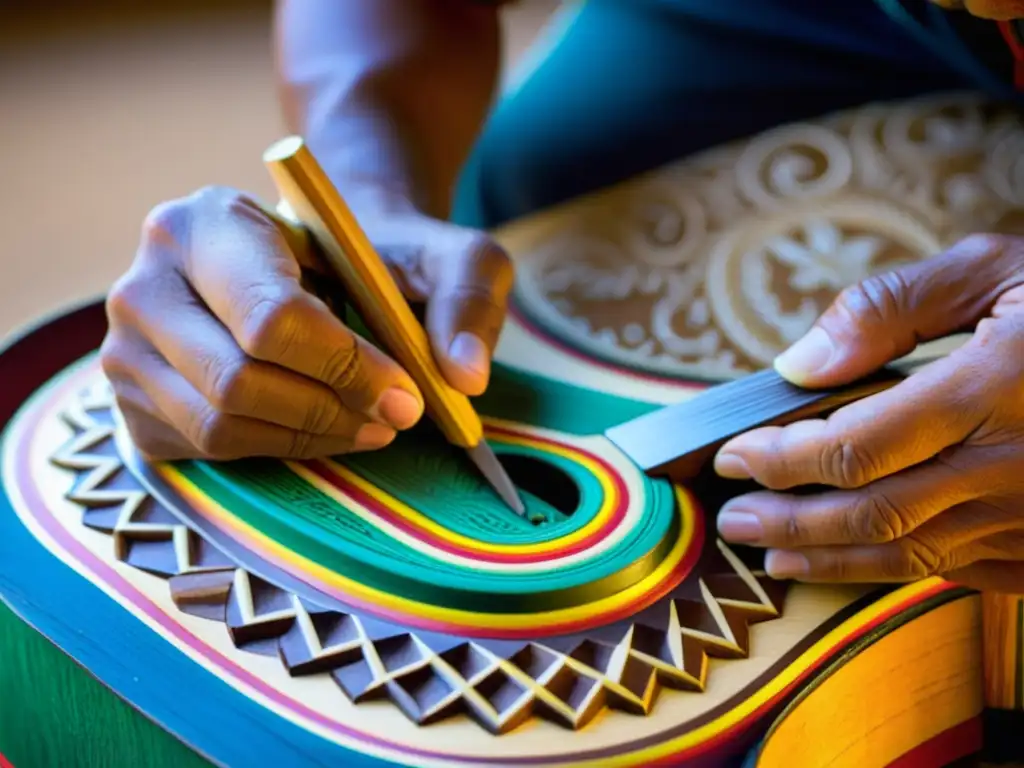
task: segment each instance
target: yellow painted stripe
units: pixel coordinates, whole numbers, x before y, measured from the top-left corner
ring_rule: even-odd
[[[620,495],[611,476],[605,468],[588,457],[570,448],[531,441],[527,439],[507,439],[503,438],[501,442],[542,449],[579,464],[597,478],[602,490],[602,502],[596,516],[584,526],[556,539],[530,544],[499,544],[477,540],[452,531],[367,481],[345,466],[330,460],[322,461],[327,467],[345,481],[352,484],[416,528],[444,541],[468,551],[501,554],[545,554],[565,549],[595,533],[607,525],[620,500]],[[297,462],[285,462],[290,469],[319,490],[341,504],[370,524],[379,527],[378,518],[373,514],[350,506],[351,498]]]
[[[694,544],[695,515],[699,513],[686,491],[677,490],[681,528],[680,536],[666,557],[649,576],[625,590],[591,603],[569,608],[529,614],[489,614],[436,606],[389,594],[363,585],[326,568],[282,546],[258,530],[240,520],[219,504],[207,497],[189,480],[172,468],[164,467],[162,471],[168,483],[207,517],[234,534],[236,539],[275,562],[286,564],[290,571],[306,574],[312,579],[338,592],[346,598],[360,600],[371,609],[375,606],[401,614],[419,617],[435,622],[494,629],[518,629],[535,628],[541,633],[546,626],[586,621],[636,602],[652,591],[669,576]]]
[[[791,665],[747,699],[721,717],[674,739],[626,755],[568,764],[578,768],[623,768],[642,765],[700,745],[711,740],[723,732],[741,723],[793,683],[811,666],[841,644],[850,633],[912,598],[935,588],[943,580],[933,578],[902,587],[869,606],[834,629],[799,656]]]

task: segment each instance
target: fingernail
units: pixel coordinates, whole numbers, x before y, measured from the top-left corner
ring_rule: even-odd
[[[813,375],[829,363],[834,353],[835,348],[829,335],[820,327],[815,327],[799,340],[775,359],[774,366],[777,372],[786,379],[794,382],[798,382],[809,376]]]
[[[423,412],[423,406],[419,399],[405,390],[398,388],[391,388],[384,393],[378,401],[375,410],[383,420],[396,429],[407,429],[413,426],[420,418]]]
[[[354,446],[356,450],[363,450],[365,451],[379,449],[389,444],[396,436],[395,430],[383,425],[374,423],[367,423],[360,428],[355,437]]]
[[[737,511],[721,511],[718,517],[717,524],[719,533],[727,540],[734,543],[747,544],[752,544],[760,541],[763,536],[763,528],[758,517],[749,513]]]
[[[454,339],[449,348],[449,353],[455,362],[480,376],[488,376],[490,367],[490,355],[487,347],[480,338],[470,332],[460,332]]]
[[[766,554],[765,563],[765,569],[770,577],[779,579],[799,577],[808,574],[810,567],[809,562],[805,556],[796,552],[780,550],[771,550]]]
[[[723,478],[739,480],[746,479],[750,479],[752,475],[745,461],[740,457],[734,454],[726,453],[718,455],[714,461],[714,469],[717,474]]]

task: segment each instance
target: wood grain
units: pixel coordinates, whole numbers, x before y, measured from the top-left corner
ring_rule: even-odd
[[[983,706],[977,680],[982,661],[978,630],[981,614],[977,599],[955,601],[915,619],[886,636],[886,642],[870,646],[800,697],[769,734],[757,768],[782,768],[789,765],[858,768],[887,765],[946,730],[977,717]],[[934,642],[921,644],[925,637],[934,638]],[[921,664],[908,663],[923,658],[928,662]],[[868,694],[885,690],[885,695]]]
[[[984,634],[984,684],[986,704],[991,708],[1024,712],[1024,597],[987,593],[983,597]]]

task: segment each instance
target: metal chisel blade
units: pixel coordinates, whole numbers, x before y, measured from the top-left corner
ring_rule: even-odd
[[[526,510],[524,505],[513,482],[493,451],[484,439],[473,448],[466,449],[468,455],[497,493],[508,506],[520,516],[525,516]]]

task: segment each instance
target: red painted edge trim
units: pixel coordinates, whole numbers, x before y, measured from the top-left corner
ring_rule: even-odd
[[[14,768],[12,764],[0,753],[0,768]]]
[[[1008,21],[1001,21],[997,24],[1004,39],[1011,51],[1014,57],[1014,79],[1015,87],[1019,90],[1024,90],[1024,46],[1016,33],[1012,24]]]
[[[930,740],[916,747],[888,765],[887,768],[938,768],[977,753],[983,748],[983,732],[981,715],[953,727],[939,734]]]

